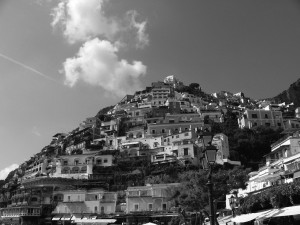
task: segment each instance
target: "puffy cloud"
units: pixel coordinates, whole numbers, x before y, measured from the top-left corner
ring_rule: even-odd
[[[2,180],[6,179],[7,175],[13,170],[19,167],[19,165],[17,164],[13,164],[5,168],[0,171],[0,180]]]
[[[64,0],[59,3],[57,7],[53,9],[52,15],[53,17],[52,26],[61,25],[64,31],[65,38],[66,36],[70,43],[72,43],[79,41],[84,41],[98,35],[103,35],[106,39],[111,39],[120,28],[116,21],[113,19],[109,18],[104,15],[103,7],[103,3],[107,1],[103,0]]]
[[[137,12],[133,10],[127,12],[125,18],[122,19],[115,17],[105,15],[104,6],[108,0],[61,0],[55,8],[53,9],[52,14],[53,19],[51,25],[54,27],[58,26],[62,27],[64,35],[70,43],[74,43],[80,41],[84,42],[93,38],[98,37],[114,42],[119,41],[119,42],[123,41],[124,37],[134,35],[136,41],[135,46],[141,48],[149,44],[149,38],[146,29],[147,21],[137,22],[136,16],[138,16]]]
[[[126,94],[134,92],[142,87],[139,78],[145,75],[147,67],[140,61],[134,61],[130,63],[123,59],[119,60],[117,55],[118,47],[105,40],[100,40],[95,38],[86,42],[79,50],[79,51],[75,57],[66,59],[63,65],[63,71],[65,75],[65,84],[66,84],[72,87],[80,80],[92,85],[101,87],[105,90],[112,93],[117,96],[122,96]]]

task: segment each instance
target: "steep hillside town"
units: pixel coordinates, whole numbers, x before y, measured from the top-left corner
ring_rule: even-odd
[[[237,208],[242,207],[243,199],[275,186],[293,184],[300,176],[300,109],[291,102],[275,102],[271,100],[254,100],[245,96],[244,92],[232,93],[226,91],[210,94],[205,93],[198,83],[184,84],[174,76],[168,76],[162,81],[153,82],[150,86],[132,95],[127,95],[115,105],[104,108],[95,115],[87,118],[73,130],[67,133],[59,132],[53,135],[50,143],[8,175],[0,190],[1,223],[7,224],[89,224],[97,222],[108,224],[141,224],[147,222],[156,222],[164,225],[169,224],[190,223],[200,218],[197,213],[202,209],[192,207],[192,203],[180,204],[187,200],[182,193],[182,188],[188,187],[186,178],[193,173],[203,176],[205,180],[207,173],[202,162],[206,147],[213,147],[217,150],[215,175],[225,170],[230,178],[222,181],[227,188],[220,186],[218,192],[220,204],[215,205],[219,215],[226,215]],[[237,183],[237,173],[231,171],[242,171],[246,172],[239,185],[229,186],[228,180]],[[267,138],[258,145],[249,146],[263,136]],[[230,201],[233,196],[239,202],[233,206]],[[252,151],[252,147],[256,149],[257,153]],[[203,210],[208,206],[203,204]]]

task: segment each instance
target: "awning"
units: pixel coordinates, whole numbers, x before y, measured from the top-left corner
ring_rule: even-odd
[[[228,215],[230,216],[221,217],[223,218],[218,218],[218,221],[219,225],[225,225],[229,222],[231,221],[232,217],[232,215]]]
[[[232,222],[241,223],[243,223],[253,220],[262,215],[269,212],[269,211],[273,211],[271,210],[268,210],[260,212],[257,213],[243,214],[239,216],[235,217],[231,219]]]
[[[112,223],[116,222],[116,219],[79,219],[77,218],[73,221],[76,223],[86,223],[105,224]]]
[[[295,179],[300,177],[300,171],[296,171],[298,172],[295,172],[293,178]]]
[[[296,205],[298,206],[284,207],[286,208],[277,209],[273,209],[260,212],[256,213],[242,215],[234,218],[231,221],[239,223],[241,223],[249,221],[256,219],[257,220],[262,220],[274,217],[282,217],[287,216],[300,215],[300,205]]]
[[[53,217],[52,220],[55,221],[61,220],[59,219],[63,216],[61,215],[57,215]]]
[[[279,209],[273,209],[271,210],[270,210],[259,215],[256,219],[257,220],[263,220],[265,219],[275,217],[273,216],[278,215]]]
[[[60,219],[66,221],[68,220],[72,220],[70,219],[74,216],[70,215],[65,215]]]
[[[298,205],[296,206],[287,207],[277,210],[279,211],[278,214],[274,215],[274,217],[289,216],[296,215],[300,215],[300,205]]]

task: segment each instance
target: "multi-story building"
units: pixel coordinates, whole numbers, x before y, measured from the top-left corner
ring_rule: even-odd
[[[157,82],[152,84],[152,90],[151,95],[152,93],[152,98],[151,103],[152,107],[157,107],[165,105],[165,104],[167,100],[171,94],[171,88],[170,86],[165,84],[162,82]]]
[[[223,115],[220,110],[210,110],[202,109],[201,111],[200,109],[200,114],[202,119],[204,120],[207,117],[211,120],[218,123],[223,122],[224,122],[224,118]]]
[[[101,134],[102,135],[108,136],[114,134],[117,130],[118,132],[119,125],[119,121],[118,119],[114,119],[106,122],[101,122],[101,128],[100,126]]]
[[[245,110],[245,111],[239,119],[238,117],[238,123],[240,128],[250,128],[250,129],[257,126],[264,126],[274,128],[284,128],[283,125],[282,111],[259,110]]]
[[[47,175],[48,173],[48,172],[47,168],[50,160],[46,159],[40,159],[42,160],[35,161],[30,165],[27,166],[25,170],[25,172],[23,176],[23,179],[26,179],[40,175]]]
[[[180,160],[184,162],[194,162],[199,161],[198,158],[198,157],[200,154],[200,148],[190,140],[183,140],[181,141],[173,142],[173,146],[174,146],[172,151],[174,155],[176,155],[178,160]]]
[[[202,129],[204,130],[206,128],[210,129],[208,124],[204,124],[203,119],[202,121],[199,115],[200,114],[166,114],[165,119],[159,120],[160,119],[149,121],[147,127],[147,135],[154,135],[158,136],[162,135],[165,136],[175,134],[182,132],[190,131],[194,132],[198,129]]]
[[[194,138],[193,135],[192,131],[188,131],[184,132],[179,131],[179,133],[178,134],[168,135],[163,138],[163,145],[165,146],[174,144],[172,143],[174,142],[181,141],[186,139],[190,139]]]
[[[54,208],[55,207],[55,203],[52,198],[53,194],[53,190],[60,187],[64,187],[68,185],[72,185],[75,180],[73,180],[58,178],[59,179],[44,177],[35,177],[37,178],[26,179],[22,181],[22,185],[17,188],[13,191],[6,195],[4,199],[2,199],[6,201],[6,207],[1,209],[1,213],[2,223],[7,224],[29,224],[34,225],[47,224],[51,224],[51,216],[49,219],[49,216]]]
[[[130,213],[146,211],[161,212],[166,212],[170,211],[175,204],[174,200],[169,200],[172,194],[172,190],[179,187],[180,183],[172,183],[168,184],[155,184],[143,186],[128,187],[126,191],[126,213]]]
[[[102,189],[72,189],[67,190],[63,190],[54,191],[53,195],[55,199],[58,203],[56,207],[52,213],[57,217],[62,217],[67,214],[72,215],[80,215],[80,218],[84,216],[88,216],[92,214],[97,215],[113,214],[116,210],[117,194],[116,192],[109,192]]]
[[[271,145],[271,152],[265,156],[266,164],[257,171],[254,171],[249,174],[250,178],[249,179],[247,188],[245,193],[250,193],[256,191],[269,187],[273,185],[284,183],[288,183],[300,178],[300,136],[298,131],[292,134],[288,134]]]
[[[80,129],[90,128],[95,127],[99,127],[100,123],[100,119],[97,117],[89,117],[79,125]]]

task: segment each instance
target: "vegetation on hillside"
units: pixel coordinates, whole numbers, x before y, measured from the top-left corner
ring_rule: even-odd
[[[270,99],[278,103],[284,102],[287,103],[294,103],[295,107],[300,107],[300,97],[299,99],[300,93],[300,79],[297,80],[297,81],[291,84],[289,88],[276,96]]]

